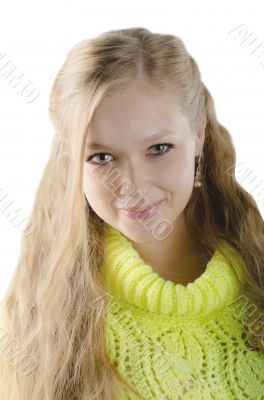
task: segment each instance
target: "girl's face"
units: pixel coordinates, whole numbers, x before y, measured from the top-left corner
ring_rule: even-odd
[[[195,161],[195,156],[199,156],[204,140],[204,131],[198,132],[193,132],[186,118],[180,111],[175,98],[170,93],[153,88],[147,91],[135,85],[131,85],[120,94],[104,98],[99,105],[94,114],[87,134],[85,154],[83,166],[83,184],[84,192],[88,202],[97,215],[107,223],[120,231],[134,241],[143,242],[153,239],[153,235],[150,230],[145,228],[147,220],[130,219],[119,207],[130,208],[138,208],[141,203],[148,205],[164,199],[158,210],[158,216],[168,221],[172,228],[176,227],[177,222],[187,204],[193,190]]]

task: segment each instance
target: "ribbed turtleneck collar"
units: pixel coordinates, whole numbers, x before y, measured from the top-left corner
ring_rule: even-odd
[[[222,308],[233,300],[239,293],[243,281],[242,268],[243,259],[234,247],[227,241],[222,241],[222,244],[228,252],[228,256],[229,262],[216,248],[204,271],[194,282],[189,282],[186,286],[164,279],[157,274],[150,265],[143,260],[127,238],[119,231],[107,224],[105,239],[105,254],[102,269],[105,288],[107,292],[132,304],[140,308],[151,312],[169,315],[174,314],[181,316],[204,316],[215,310]]]

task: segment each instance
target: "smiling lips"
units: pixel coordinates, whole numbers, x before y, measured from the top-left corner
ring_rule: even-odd
[[[129,217],[133,219],[142,219],[153,214],[159,207],[163,200],[160,201],[155,203],[145,208],[144,210],[138,211],[134,209],[123,209],[124,213]]]

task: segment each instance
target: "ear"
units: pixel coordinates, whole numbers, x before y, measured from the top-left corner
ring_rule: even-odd
[[[205,135],[206,119],[207,118],[203,117],[198,125],[197,129],[196,130],[196,143],[195,156],[198,157],[202,151],[205,139]]]

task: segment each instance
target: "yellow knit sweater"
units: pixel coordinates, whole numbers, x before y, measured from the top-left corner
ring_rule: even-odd
[[[102,269],[105,287],[108,293],[107,330],[107,349],[111,363],[115,364],[125,379],[140,392],[145,400],[180,399],[206,400],[217,399],[221,400],[264,399],[264,355],[246,347],[242,334],[243,326],[247,330],[246,321],[245,298],[241,291],[243,280],[242,267],[243,259],[228,241],[222,241],[223,245],[228,251],[228,261],[217,249],[206,266],[206,270],[193,282],[185,286],[165,280],[153,271],[152,267],[144,262],[127,238],[108,224],[106,235],[105,257]],[[120,400],[139,398],[120,389]]]
[[[245,310],[250,307],[241,293],[241,285],[243,281],[242,267],[243,261],[241,256],[227,241],[223,241],[223,245],[228,251],[228,260],[216,249],[204,272],[194,282],[184,286],[162,278],[147,264],[143,261],[128,239],[118,231],[108,225],[106,236],[105,258],[102,267],[102,272],[108,300],[106,317],[107,325],[107,349],[110,360],[118,369],[125,379],[138,390],[145,400],[214,400],[240,400],[244,399],[259,400],[264,399],[264,355],[247,348],[242,335],[243,328],[248,329]],[[4,320],[1,314],[0,327],[0,400],[20,400],[10,398],[10,369],[12,365],[9,359],[8,346]],[[138,397],[120,388],[119,400],[134,400]]]

